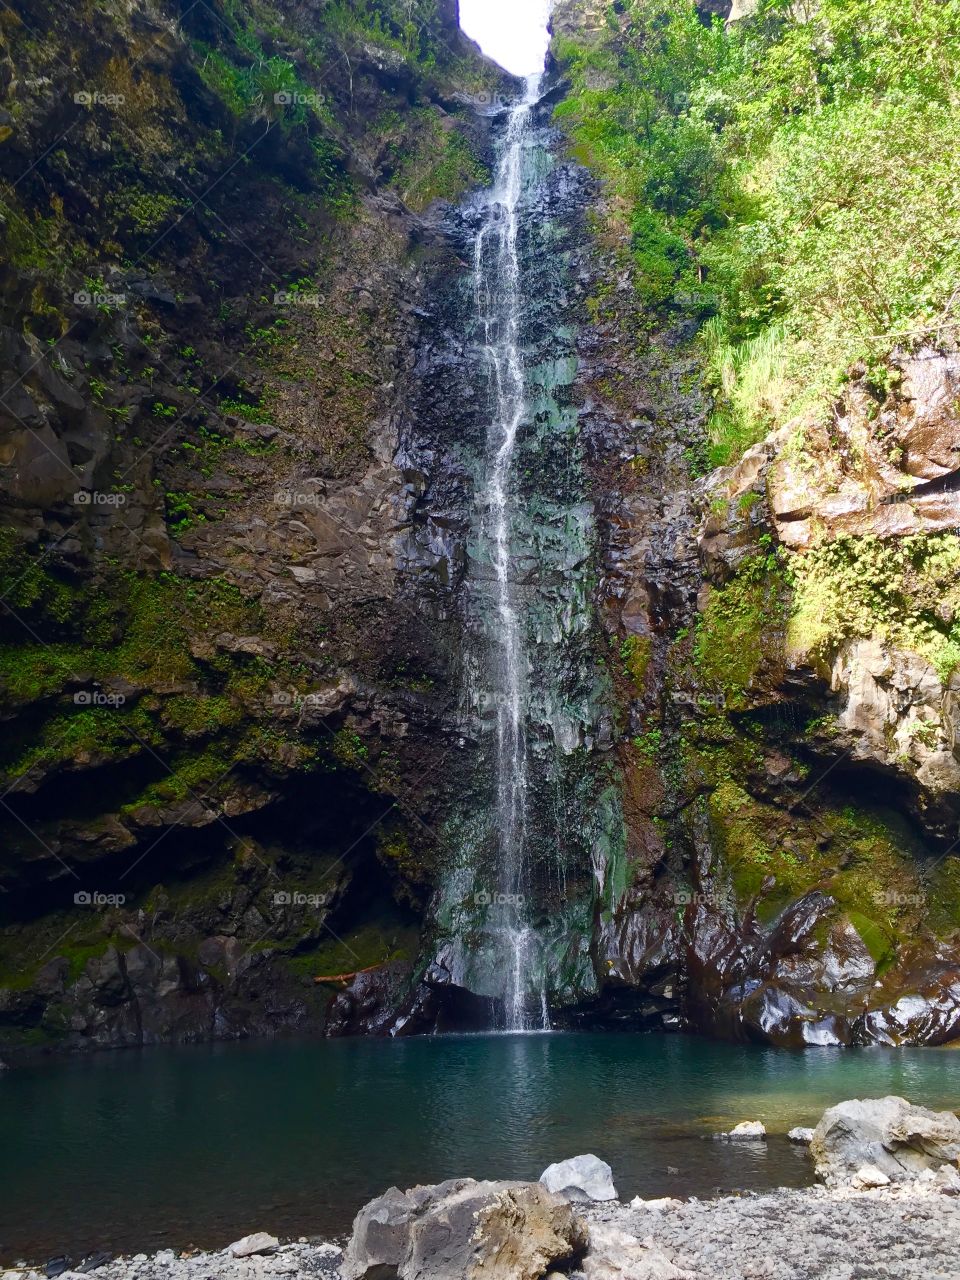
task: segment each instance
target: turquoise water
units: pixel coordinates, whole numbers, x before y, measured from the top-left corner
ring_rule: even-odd
[[[122,1052],[3,1073],[0,1083],[0,1263],[87,1251],[221,1245],[250,1230],[265,1229],[281,1235],[342,1235],[360,1204],[393,1183],[403,1187],[456,1175],[533,1178],[550,1162],[589,1150],[610,1162],[620,1195],[708,1194],[721,1190],[804,1184],[811,1180],[806,1154],[781,1136],[795,1124],[814,1123],[826,1106],[846,1097],[899,1093],[921,1104],[960,1108],[960,1055],[936,1050],[816,1050],[800,1053],[714,1043],[680,1036],[569,1034],[439,1037],[386,1042],[365,1040],[265,1043]],[[744,1119],[762,1119],[774,1136],[766,1145],[714,1143],[709,1135]]]

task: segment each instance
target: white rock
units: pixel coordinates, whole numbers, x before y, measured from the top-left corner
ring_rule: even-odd
[[[818,1176],[830,1187],[841,1186],[848,1182],[865,1166],[872,1166],[884,1173],[892,1182],[913,1182],[926,1170],[936,1170],[944,1164],[954,1164],[960,1156],[960,1120],[951,1112],[935,1112],[916,1106],[896,1095],[882,1098],[844,1101],[826,1111],[815,1131],[811,1146]]]
[[[277,1248],[279,1242],[278,1238],[265,1232],[258,1232],[246,1236],[228,1246],[227,1252],[235,1258],[242,1258],[270,1252]]]
[[[732,1141],[741,1141],[764,1140],[766,1136],[765,1126],[760,1121],[745,1121],[738,1124],[731,1130],[720,1135],[724,1139]]]
[[[852,1178],[852,1185],[859,1189],[870,1189],[890,1185],[890,1178],[880,1170],[871,1165],[863,1165]]]
[[[616,1199],[617,1195],[612,1179],[612,1171],[609,1165],[594,1155],[589,1154],[578,1156],[552,1164],[541,1174],[539,1181],[550,1191],[563,1196],[568,1200],[610,1201]]]
[[[583,1273],[588,1280],[697,1280],[694,1273],[678,1267],[664,1249],[650,1237],[642,1241],[613,1225],[596,1223],[590,1227],[588,1252],[582,1264]]]
[[[795,1127],[788,1132],[787,1136],[790,1141],[799,1144],[804,1144],[808,1145],[812,1140],[814,1132],[814,1128],[802,1127]]]

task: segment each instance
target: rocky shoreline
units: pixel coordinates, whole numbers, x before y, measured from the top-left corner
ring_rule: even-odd
[[[868,1280],[914,1280],[920,1267],[928,1280],[953,1280],[960,1275],[955,1243],[960,1236],[960,1201],[927,1184],[908,1188],[778,1190],[762,1195],[729,1196],[710,1201],[668,1201],[660,1207],[633,1207],[616,1202],[590,1206],[582,1210],[593,1242],[602,1241],[604,1261],[587,1270],[555,1272],[554,1277],[608,1277],[612,1280],[788,1280]],[[60,1280],[72,1280],[81,1274],[98,1280],[334,1280],[343,1278],[343,1248],[336,1243],[301,1240],[275,1246],[269,1253],[236,1258],[230,1249],[182,1254],[170,1250],[117,1258],[90,1270],[61,1272]],[[2,1280],[45,1280],[44,1269],[14,1268],[0,1273]]]
[[[955,1244],[960,1232],[960,1121],[953,1112],[933,1112],[892,1097],[849,1101],[828,1109],[813,1132],[796,1130],[794,1141],[807,1141],[821,1186],[700,1199],[618,1200],[610,1167],[593,1155],[578,1156],[550,1166],[538,1182],[484,1182],[463,1178],[402,1191],[394,1187],[359,1210],[349,1241],[335,1242],[305,1238],[285,1243],[261,1230],[218,1251],[172,1250],[108,1259],[100,1255],[73,1265],[69,1259],[53,1259],[42,1269],[21,1264],[0,1272],[0,1280],[266,1280],[313,1280],[616,1280],[894,1280],[922,1275],[933,1280],[956,1280],[960,1273]],[[743,1122],[718,1140],[764,1142],[766,1133],[758,1122]]]

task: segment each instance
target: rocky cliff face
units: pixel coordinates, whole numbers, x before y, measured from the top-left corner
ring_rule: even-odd
[[[438,760],[445,750],[449,647],[423,627],[419,610],[434,561],[407,574],[412,479],[397,454],[401,436],[409,437],[416,342],[432,280],[449,256],[428,209],[484,179],[488,145],[482,106],[509,86],[460,34],[455,6],[348,5],[94,9],[87,16],[40,4],[9,11],[4,23],[2,166],[10,190],[4,210],[2,419],[4,752],[0,1036],[10,1049],[127,1044],[320,1026],[332,991],[312,978],[412,960],[418,948],[419,906],[430,882]]]
[[[488,409],[471,347],[471,242],[501,120],[490,103],[515,90],[460,35],[454,6],[343,3],[59,12],[31,0],[3,19],[0,167],[5,178],[0,457],[4,512],[0,565],[4,737],[0,885],[0,1046],[8,1053],[313,1030],[397,1034],[489,1022],[490,990],[458,976],[491,869],[478,854],[465,878],[462,851],[489,845],[491,705],[464,697],[485,627],[476,502]],[[788,1044],[945,1041],[960,1032],[957,686],[957,357],[948,342],[893,354],[885,378],[855,367],[827,425],[814,414],[773,433],[732,466],[702,475],[707,408],[694,316],[651,311],[638,284],[628,227],[549,121],[565,85],[555,66],[538,117],[541,177],[523,248],[531,303],[525,340],[538,400],[519,448],[525,560],[519,580],[535,629],[536,910],[554,1024],[691,1028]],[[566,38],[602,39],[601,6],[558,3],[554,23]]]
[[[956,356],[948,333],[936,344],[893,351],[882,372],[855,366],[829,415],[814,411],[777,430],[733,465],[695,480],[704,453],[708,410],[694,309],[645,307],[634,233],[612,195],[597,203],[588,306],[580,327],[578,397],[592,462],[604,549],[600,596],[621,705],[618,732],[630,873],[621,902],[599,921],[596,938],[608,970],[600,996],[583,1016],[628,1025],[680,1025],[789,1045],[853,1043],[942,1043],[958,1033],[957,770],[955,643],[958,553]],[[588,46],[606,38],[589,4],[559,4],[555,17],[563,35]],[[617,64],[586,73],[588,86],[610,82]]]

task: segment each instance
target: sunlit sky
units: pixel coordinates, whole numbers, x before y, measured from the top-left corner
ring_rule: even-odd
[[[484,52],[513,74],[523,75],[542,70],[547,46],[546,28],[551,0],[460,0],[461,25],[468,35],[479,43]]]

